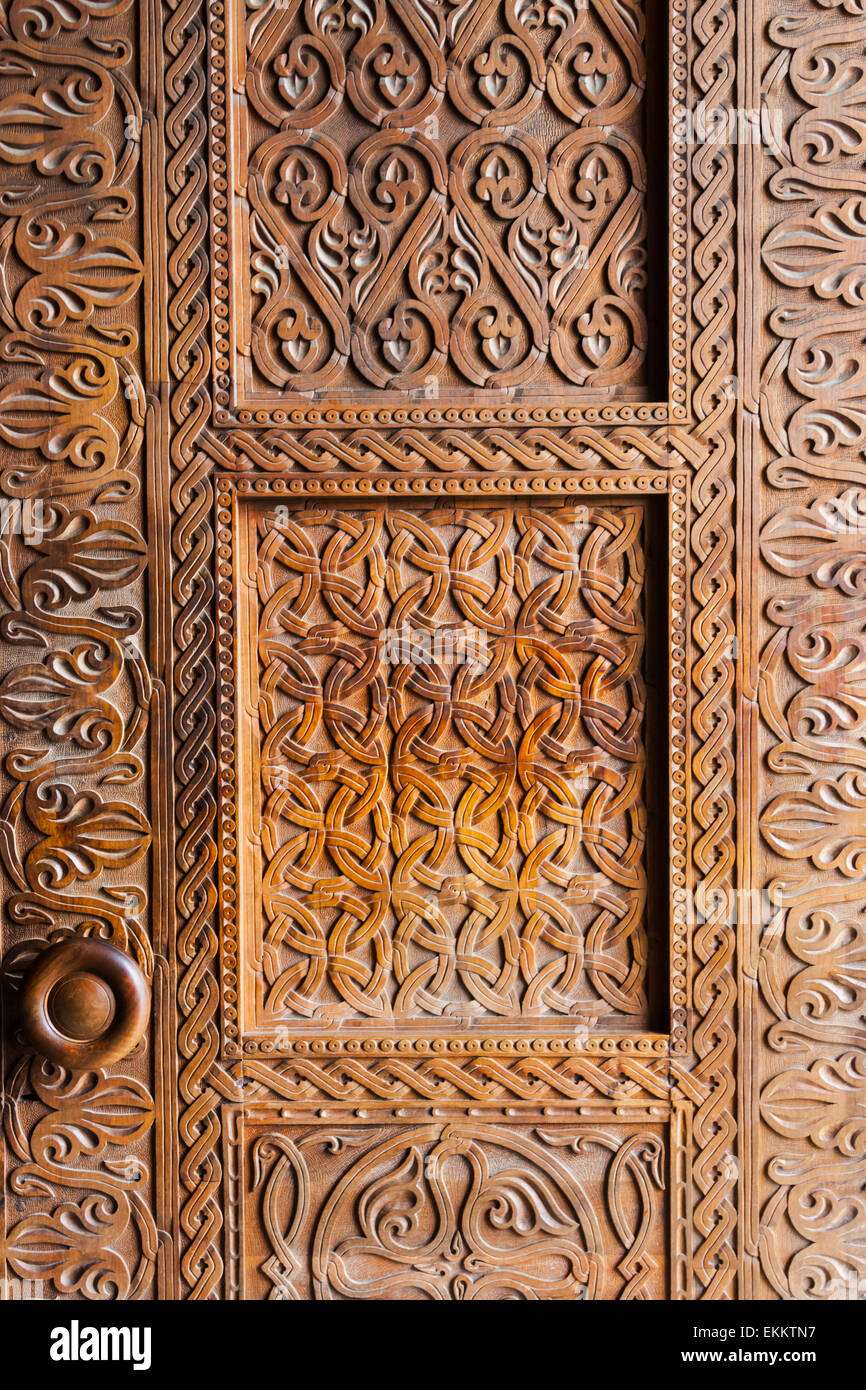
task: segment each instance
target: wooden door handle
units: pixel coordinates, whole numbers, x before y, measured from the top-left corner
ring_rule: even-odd
[[[20,996],[21,1023],[31,1045],[49,1059],[73,1070],[104,1066],[127,1055],[143,1035],[148,1019],[150,991],[142,971],[130,956],[103,941],[81,938],[50,946],[40,955],[25,975]]]

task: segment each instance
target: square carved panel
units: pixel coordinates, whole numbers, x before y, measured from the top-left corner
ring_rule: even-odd
[[[648,100],[645,0],[609,5],[599,0],[324,0],[239,6],[233,21],[214,32],[215,52],[227,51],[228,83],[240,99],[214,108],[218,179],[214,210],[217,246],[217,405],[234,407],[240,421],[284,418],[288,396],[318,408],[417,403],[440,408],[484,400],[541,405],[654,400],[648,376],[648,221],[664,219],[664,189],[646,192],[646,154],[663,135],[663,92]],[[663,295],[664,227],[659,226],[655,287]],[[657,364],[666,356],[667,332],[661,319],[654,337]]]
[[[229,816],[229,910],[237,919],[240,961],[231,960],[229,1002],[247,1037],[288,1042],[338,1029],[342,1037],[532,1037],[540,1026],[562,1033],[649,1033],[658,1023],[658,983],[664,970],[667,856],[661,824],[658,777],[647,788],[647,767],[664,759],[664,736],[658,725],[660,590],[647,588],[647,560],[659,548],[657,505],[642,499],[432,499],[281,500],[238,496],[233,530],[237,580],[233,608],[232,725],[226,769],[238,789]]]

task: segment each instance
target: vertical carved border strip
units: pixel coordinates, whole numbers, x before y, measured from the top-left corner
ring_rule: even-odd
[[[244,1164],[244,1109],[238,1105],[226,1105],[223,1110],[222,1142],[223,1152],[223,1199],[225,1211],[225,1300],[242,1301],[246,1298],[244,1278],[245,1238],[245,1194],[246,1188]]]
[[[682,1097],[673,1100],[669,1132],[670,1212],[670,1298],[680,1302],[690,1298],[694,1280],[693,1257],[693,1214],[691,1196],[692,1189],[690,1168],[694,1106],[691,1100]]]
[[[199,435],[209,416],[209,255],[207,200],[208,166],[206,100],[206,30],[201,0],[166,0],[164,15],[169,260],[168,320],[170,325],[172,516],[174,639],[178,655],[174,675],[174,769],[177,789],[176,858],[177,961],[178,970],[181,1230],[180,1271],[189,1299],[220,1297],[224,1270],[221,1242],[223,1189],[219,1141],[221,1099],[207,1080],[219,1049],[219,999],[215,968],[219,948],[215,875],[216,762],[215,753],[212,491],[210,460],[198,448]]]
[[[766,234],[762,245],[763,340],[762,413],[765,441],[764,524],[760,541],[767,601],[763,611],[760,696],[766,746],[759,768],[760,822],[767,908],[758,961],[764,1044],[751,1077],[762,1124],[751,1180],[760,1205],[757,1238],[764,1297],[863,1300],[866,1283],[865,1037],[864,1032],[864,785],[863,568],[866,503],[866,318],[863,293],[866,88],[863,59],[866,24],[863,5],[802,1],[795,14],[774,16],[766,34],[764,97],[783,117],[765,179]]]
[[[760,511],[760,429],[759,410],[760,376],[759,244],[754,231],[759,219],[759,165],[764,152],[752,139],[737,146],[738,163],[736,440],[737,444],[737,596],[736,619],[737,649],[737,881],[736,914],[739,1010],[738,1014],[739,1226],[740,1298],[754,1298],[758,1203],[753,1183],[756,1143],[760,1124],[752,1073],[761,1039],[758,1021],[757,958],[760,918],[752,891],[757,872],[757,790],[760,750],[758,707],[759,658],[756,616],[759,609],[759,575],[754,560]],[[752,112],[761,109],[760,68],[757,52],[761,11],[755,0],[741,0],[737,40],[738,110]]]
[[[176,1069],[176,921],[173,894],[174,871],[172,847],[175,819],[174,780],[164,774],[171,763],[171,718],[173,666],[171,579],[171,516],[169,444],[170,372],[168,355],[167,272],[165,261],[166,187],[163,171],[165,160],[165,101],[162,74],[161,15],[159,0],[142,0],[139,39],[140,89],[143,109],[142,160],[145,176],[141,209],[143,242],[144,280],[147,309],[142,318],[147,369],[146,384],[148,402],[147,509],[150,562],[148,593],[150,669],[153,677],[150,812],[154,832],[151,905],[155,962],[153,1024],[155,1115],[155,1212],[162,1243],[157,1295],[161,1300],[179,1297],[179,1275],[176,1257],[178,1180],[177,1144],[178,1100]]]
[[[693,679],[696,697],[692,718],[697,750],[692,764],[694,951],[696,966],[694,981],[696,1075],[708,1086],[709,1095],[696,1109],[693,1130],[696,1149],[692,1170],[695,1193],[695,1296],[716,1299],[734,1296],[736,1277],[736,1119],[735,1115],[736,985],[734,973],[735,940],[728,909],[735,865],[734,744],[734,561],[735,557],[733,401],[730,386],[734,365],[735,184],[734,149],[728,144],[706,142],[692,144],[694,267],[693,313],[696,321],[693,346],[695,433],[710,450],[692,480],[696,511],[692,526],[694,624]],[[692,11],[691,110],[701,101],[709,108],[731,108],[736,97],[735,14],[729,0],[706,0]],[[683,65],[674,74],[685,85],[686,71]]]
[[[147,877],[150,752],[161,740],[165,706],[152,678],[159,622],[148,622],[144,580],[151,553],[143,496],[158,467],[158,410],[150,393],[160,365],[153,338],[142,330],[145,227],[134,219],[135,208],[152,202],[154,169],[148,78],[140,68],[142,11],[125,0],[100,13],[94,5],[10,10],[0,30],[9,88],[0,95],[0,209],[3,213],[0,474],[4,503],[40,503],[39,534],[3,541],[3,640],[6,670],[0,685],[3,718],[22,735],[4,761],[5,982],[12,994],[21,970],[48,942],[81,934],[107,938],[136,956],[148,975],[163,941],[152,931],[153,875]],[[59,1298],[145,1298],[168,1250],[161,1240],[166,1184],[155,1175],[151,1057],[143,1046],[117,1068],[71,1072],[19,1051],[9,1026],[4,1037],[8,1212],[21,1217],[4,1236],[4,1259],[16,1277],[35,1280]]]

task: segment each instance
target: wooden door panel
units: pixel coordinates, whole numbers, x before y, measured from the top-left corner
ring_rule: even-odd
[[[477,404],[477,392],[514,390],[537,402],[594,391],[609,399],[647,399],[645,19],[641,5],[407,4],[393,1],[366,6],[291,4],[238,16],[226,28],[226,61],[231,88],[247,97],[227,107],[227,177],[237,190],[228,227],[229,377],[224,389],[240,405],[270,412],[284,408],[286,391],[315,391],[322,405],[352,401],[377,407],[413,392]]]
[[[755,5],[497,0],[123,1],[110,5],[12,4],[0,40],[0,703],[4,976],[5,1274],[53,1298],[559,1299],[844,1297],[861,1288],[863,1171],[855,1109],[862,1101],[862,389],[859,30],[849,13],[799,0],[790,23]],[[52,946],[83,935],[126,952],[152,987],[151,1027],[127,1058],[85,1071],[35,1054],[18,1006],[24,972]]]

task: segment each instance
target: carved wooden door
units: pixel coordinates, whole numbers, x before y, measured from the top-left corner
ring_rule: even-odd
[[[863,901],[863,83],[859,10],[795,0],[787,16],[723,0],[410,0],[12,0],[0,21],[0,361],[2,682],[7,1281],[30,1281],[52,1299],[602,1299],[827,1297],[862,1271]]]

